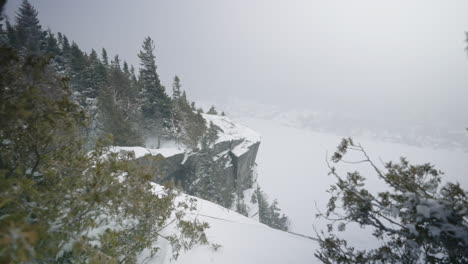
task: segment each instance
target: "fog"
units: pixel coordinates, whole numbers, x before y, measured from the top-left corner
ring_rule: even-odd
[[[298,107],[352,113],[378,119],[388,119],[394,122],[405,119],[422,119],[426,121],[450,121],[454,126],[463,128],[468,124],[466,99],[468,95],[468,60],[465,50],[464,33],[468,28],[468,1],[416,1],[396,0],[388,1],[362,0],[358,1],[266,0],[245,0],[227,1],[211,0],[183,1],[179,0],[163,1],[146,0],[136,1],[115,0],[111,1],[33,0],[44,28],[50,26],[54,32],[63,32],[85,49],[105,47],[112,56],[117,53],[131,64],[138,66],[137,53],[145,36],[151,36],[156,42],[158,71],[164,84],[169,87],[175,74],[180,76],[184,87],[193,99],[223,100],[235,98],[272,104],[285,108]],[[11,20],[20,1],[8,2],[6,11]]]

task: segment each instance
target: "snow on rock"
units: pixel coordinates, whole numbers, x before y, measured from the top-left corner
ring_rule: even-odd
[[[205,114],[202,116],[207,120],[208,124],[211,121],[223,131],[220,133],[218,133],[219,138],[217,139],[216,143],[226,141],[239,140],[243,140],[249,143],[256,143],[261,141],[261,137],[258,133],[247,127],[231,120],[228,117],[224,116]]]
[[[125,147],[115,146],[110,148],[110,152],[116,153],[125,152],[132,152],[135,154],[135,158],[139,158],[144,156],[149,155],[155,156],[160,155],[166,158],[179,154],[186,152],[186,149],[178,147],[179,148],[167,148],[151,149],[143,147]]]

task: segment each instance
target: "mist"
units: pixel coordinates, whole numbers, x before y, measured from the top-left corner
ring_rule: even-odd
[[[128,1],[17,0],[0,3],[0,178],[4,179],[0,194],[0,228],[1,260],[35,262],[44,259],[70,263],[77,262],[182,263],[345,263],[361,262],[424,263],[429,262],[468,263],[468,177],[468,105],[468,21],[466,1],[404,0],[383,1],[379,0],[227,0],[150,0]]]
[[[223,101],[234,98],[273,104],[284,108],[297,107],[351,113],[376,119],[387,118],[393,122],[406,119],[432,121],[443,119],[463,128],[467,123],[468,62],[465,50],[464,33],[468,28],[468,18],[464,12],[468,7],[467,1],[272,1],[216,1],[212,0],[192,1],[111,1],[49,1],[32,1],[39,12],[43,27],[53,26],[54,31],[60,31],[68,35],[88,52],[93,47],[107,47],[109,55],[119,54],[120,58],[138,67],[137,53],[145,36],[150,36],[155,40],[158,70],[163,83],[169,91],[173,76],[177,74],[181,78],[183,87],[195,98],[210,98]],[[5,12],[12,18],[20,1],[9,1]]]

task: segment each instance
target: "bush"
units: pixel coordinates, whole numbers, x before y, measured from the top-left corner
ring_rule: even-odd
[[[382,181],[388,186],[388,190],[374,194],[366,188],[365,179],[359,172],[348,172],[345,177],[340,175],[334,167],[330,166],[330,173],[338,182],[330,187],[331,198],[328,203],[326,213],[318,215],[331,221],[327,236],[323,231],[319,236],[320,249],[315,255],[325,263],[468,263],[468,203],[467,194],[458,184],[450,183],[440,186],[441,180],[441,172],[435,169],[432,164],[413,165],[402,157],[399,163],[387,162],[383,170],[377,167],[360,144],[355,144],[351,138],[342,141],[332,158],[333,163],[361,163],[368,164]],[[374,237],[378,242],[377,248],[358,250],[349,245],[348,241],[339,238],[334,232],[334,227],[338,226],[338,231],[344,231],[348,223],[356,223],[363,227],[371,229]],[[355,162],[343,160],[348,151],[360,152],[364,158],[360,161]]]

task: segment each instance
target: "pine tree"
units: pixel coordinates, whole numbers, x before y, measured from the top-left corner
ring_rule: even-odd
[[[0,17],[2,15],[3,9],[6,3],[6,0],[0,0]]]
[[[23,0],[23,1],[16,15],[16,27],[17,41],[16,43],[21,50],[26,54],[39,54],[41,50],[42,43],[44,39],[43,33],[38,17],[38,12],[27,0]]]
[[[173,87],[173,99],[176,100],[181,96],[181,87],[180,80],[178,76],[175,76],[174,79],[172,89]]]
[[[258,212],[259,216],[259,221],[273,228],[286,231],[289,229],[289,220],[285,214],[281,214],[281,210],[278,207],[278,203],[275,199],[270,206],[266,195],[258,185],[255,193],[255,197],[254,201],[258,202],[258,206],[259,210]]]
[[[362,146],[350,138],[344,138],[331,158],[332,163],[368,165],[370,169],[365,172],[373,172],[386,188],[381,188],[377,191],[370,189],[366,186],[366,180],[369,176],[364,177],[358,170],[341,175],[336,167],[329,165],[330,170],[329,174],[337,180],[329,189],[330,198],[325,212],[317,215],[329,221],[327,233],[317,234],[320,247],[315,256],[324,263],[448,263],[468,263],[468,194],[458,183],[444,183],[441,187],[442,173],[429,163],[413,165],[403,157],[399,162],[386,162],[383,169],[376,165]],[[375,247],[360,249],[352,247],[348,241],[340,237],[335,231],[343,232],[350,223],[372,231],[372,238]],[[349,154],[357,160],[349,159]]]
[[[18,42],[19,46],[11,45],[17,36],[15,27],[9,26],[5,33],[11,43],[0,48],[0,235],[0,263],[135,263],[139,253],[146,249],[153,256],[158,249],[155,245],[162,229],[175,220],[176,234],[164,234],[174,247],[175,258],[181,248],[188,249],[198,243],[207,244],[207,238],[203,231],[209,226],[198,221],[187,221],[182,212],[189,208],[193,208],[193,204],[183,203],[177,206],[174,201],[175,195],[171,190],[155,195],[147,173],[134,163],[134,155],[109,153],[106,141],[99,141],[91,150],[85,148],[83,131],[88,123],[86,109],[77,105],[68,86],[67,72],[58,71],[48,55],[32,52],[24,43]],[[58,43],[60,56],[70,72],[82,70],[86,77],[93,72],[94,66],[102,65],[93,51],[89,56],[82,52],[77,45],[70,46],[66,37],[58,34]],[[46,32],[47,41],[43,51],[57,52],[52,33]],[[120,124],[117,135],[122,136],[131,131],[125,116]],[[118,99],[112,114],[125,114]],[[113,100],[115,93],[111,89],[109,95],[103,97]],[[114,67],[118,73],[130,80],[118,67]],[[21,19],[26,20],[23,9]],[[5,2],[0,0],[0,10]],[[28,12],[32,14],[37,17],[37,12]],[[23,7],[30,3],[23,1]]]
[[[0,45],[5,46],[8,44],[8,40],[5,28],[3,22],[5,19],[1,14],[0,16]],[[1,10],[2,6],[0,6],[0,14],[1,12]],[[1,1],[0,3],[1,5]]]
[[[96,98],[98,94],[100,89],[107,83],[107,70],[104,66],[99,59],[96,51],[93,48],[88,59],[89,59],[87,67],[87,76],[89,76],[89,88],[86,94],[87,97],[92,98]]]
[[[109,62],[107,52],[105,48],[103,48],[102,51],[102,60],[104,65],[107,66],[109,65]]]
[[[207,114],[216,115],[218,114],[214,106],[212,105],[207,113]]]
[[[14,49],[1,49],[0,50],[0,114],[0,263],[135,263],[138,254],[146,249],[153,254],[157,252],[156,243],[161,231],[168,225],[176,208],[176,226],[181,233],[168,236],[177,253],[180,248],[188,248],[198,243],[208,243],[203,231],[209,226],[198,221],[184,221],[182,211],[194,205],[185,203],[175,206],[173,191],[169,191],[156,195],[152,192],[153,188],[149,181],[149,175],[132,161],[132,155],[110,153],[104,142],[99,142],[92,151],[84,150],[81,129],[86,123],[86,116],[82,108],[70,100],[70,92],[64,79],[56,75],[48,64],[49,58],[37,55],[25,57]],[[103,232],[92,235],[97,229]]]
[[[55,37],[51,31],[50,28],[47,32],[46,38],[47,44],[46,42],[46,47],[45,51],[49,54],[53,55],[57,56],[56,55],[60,54],[60,50],[57,39]]]
[[[16,32],[14,28],[9,21],[10,20],[6,20],[5,25],[6,26],[5,33],[7,38],[7,42],[9,46],[13,47],[17,47],[17,37]]]
[[[84,53],[74,41],[70,47],[69,56],[70,61],[69,68],[70,66],[68,74],[71,78],[71,85],[73,90],[80,92],[83,96],[87,96],[87,91],[89,88],[89,79],[87,75],[86,77],[87,71],[86,73],[87,65],[87,59]]]
[[[126,61],[124,61],[123,65],[123,69],[124,73],[128,76],[130,76],[130,73],[128,65]]]
[[[70,45],[68,38],[64,35],[63,36],[62,51],[64,53],[69,53],[71,48]]]
[[[143,42],[142,49],[138,55],[140,62],[140,75],[139,80],[142,87],[142,94],[141,92],[142,100],[142,112],[144,125],[146,128],[148,136],[152,136],[156,135],[158,138],[158,148],[160,144],[161,137],[167,136],[169,129],[171,126],[171,101],[168,95],[166,94],[165,89],[161,84],[156,69],[154,50],[155,47],[151,38],[147,37]]]

